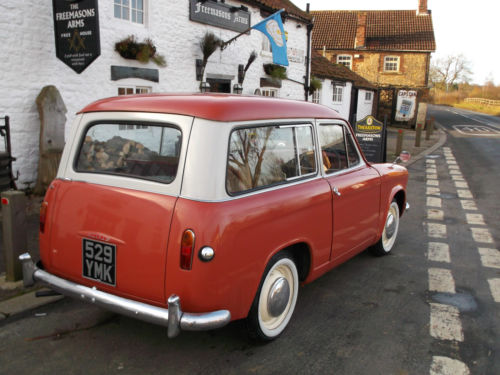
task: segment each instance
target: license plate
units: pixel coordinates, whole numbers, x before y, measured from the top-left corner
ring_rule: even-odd
[[[116,274],[116,269],[115,265],[116,261],[116,245],[84,238],[82,243],[83,265],[83,277],[101,282],[110,285],[115,286],[116,282],[115,278]]]

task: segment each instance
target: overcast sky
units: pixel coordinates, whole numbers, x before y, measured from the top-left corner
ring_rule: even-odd
[[[473,83],[483,84],[488,77],[493,78],[496,85],[500,85],[500,0],[428,0],[428,7],[432,12],[433,22],[437,47],[436,51],[432,56],[438,58],[462,53],[472,63]],[[290,0],[302,10],[306,10],[306,4],[310,3],[310,10],[390,10],[417,9],[418,0],[351,0],[347,1],[331,0]]]

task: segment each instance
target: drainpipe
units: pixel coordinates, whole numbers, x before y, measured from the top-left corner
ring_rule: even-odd
[[[309,92],[310,76],[310,63],[311,37],[311,33],[313,28],[313,24],[314,18],[307,26],[307,44],[306,65],[306,72],[304,90],[305,88],[305,101],[308,101]],[[307,3],[306,8],[306,13],[309,14],[310,12],[310,5],[311,4]]]

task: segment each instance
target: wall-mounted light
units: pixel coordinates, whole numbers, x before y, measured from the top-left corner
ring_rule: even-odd
[[[234,83],[233,89],[233,93],[236,94],[242,94],[243,88],[241,84],[237,83],[235,85]]]
[[[210,84],[207,82],[205,81],[201,83],[200,87],[200,91],[203,93],[210,92]]]
[[[203,63],[202,59],[197,59],[195,60],[196,72],[196,80],[198,81],[202,81],[203,77],[202,78]]]

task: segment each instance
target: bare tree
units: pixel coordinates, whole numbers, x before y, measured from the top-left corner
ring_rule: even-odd
[[[457,55],[450,55],[444,58],[437,59],[432,61],[430,71],[430,78],[434,85],[439,86],[448,91],[449,87],[461,83],[470,82],[472,73],[471,64],[462,53]]]

